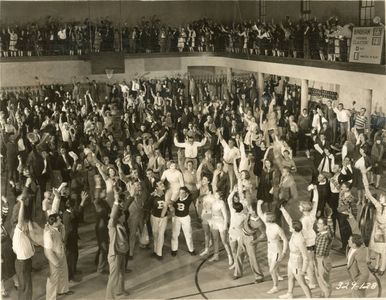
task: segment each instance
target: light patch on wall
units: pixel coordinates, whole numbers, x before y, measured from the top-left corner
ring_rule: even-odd
[[[153,58],[149,58],[144,60],[145,72],[151,71],[155,71],[176,70],[180,70],[181,68],[181,59],[177,57],[173,57],[175,58],[165,58],[161,59]]]

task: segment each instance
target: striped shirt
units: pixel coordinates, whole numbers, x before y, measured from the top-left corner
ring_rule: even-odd
[[[363,115],[363,116],[361,115],[357,115],[355,119],[355,123],[354,127],[357,129],[365,129],[367,126],[367,117]]]

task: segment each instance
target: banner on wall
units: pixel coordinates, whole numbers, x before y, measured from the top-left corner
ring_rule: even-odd
[[[380,64],[381,62],[383,44],[384,36],[384,27],[378,26],[380,27],[354,27],[353,29],[351,42],[349,62],[365,63],[374,64]]]

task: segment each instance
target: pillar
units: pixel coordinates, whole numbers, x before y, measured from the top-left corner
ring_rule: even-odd
[[[264,91],[264,73],[258,72],[257,75],[257,86],[258,94],[259,104],[259,108],[261,108],[262,102],[262,98]]]
[[[228,67],[226,68],[226,72],[227,86],[230,91],[231,91],[232,78],[232,69]]]
[[[308,109],[309,94],[308,91],[308,80],[304,79],[302,79],[301,82],[301,112],[304,109]]]

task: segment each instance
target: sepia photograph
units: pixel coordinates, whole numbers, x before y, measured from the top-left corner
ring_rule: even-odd
[[[385,0],[0,0],[0,147],[1,299],[22,300],[200,299],[233,299],[386,298],[386,107]]]

